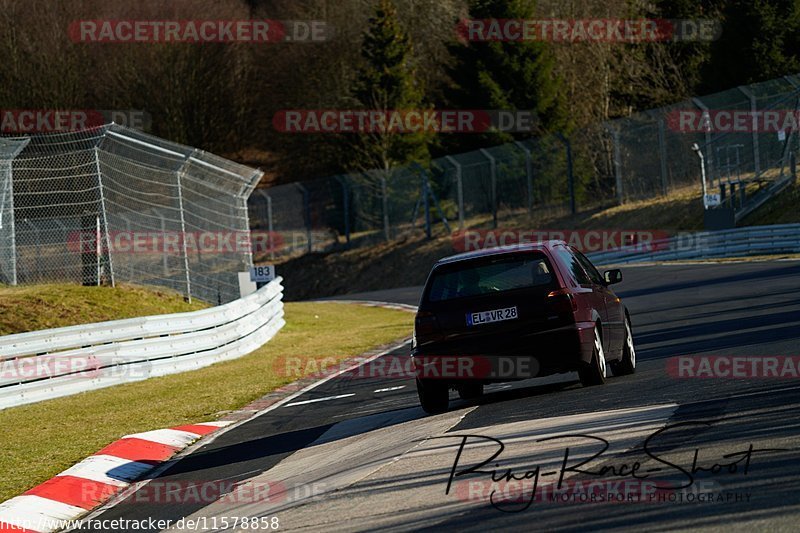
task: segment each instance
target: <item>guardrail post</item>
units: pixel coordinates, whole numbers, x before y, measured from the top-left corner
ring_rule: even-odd
[[[497,214],[497,186],[496,163],[496,159],[485,149],[480,149],[480,151],[488,160],[490,164],[491,195],[491,207],[493,219],[493,228],[497,228],[498,217]]]
[[[462,166],[453,156],[445,156],[445,158],[449,163],[453,165],[456,170],[457,199],[458,207],[459,229],[463,231],[465,224],[464,201],[463,194]]]
[[[750,103],[752,132],[752,143],[754,162],[754,172],[756,177],[761,174],[760,159],[760,152],[758,132],[757,101],[755,97],[746,86],[739,86],[738,90],[744,94],[748,99]]]

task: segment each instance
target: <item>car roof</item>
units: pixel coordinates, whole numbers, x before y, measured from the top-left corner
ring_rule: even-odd
[[[563,240],[549,240],[544,241],[514,244],[515,245],[502,246],[466,252],[446,257],[441,259],[436,262],[435,266],[454,263],[469,260],[474,258],[500,255],[518,252],[535,251],[543,251],[547,249],[551,249],[557,245],[567,245]]]

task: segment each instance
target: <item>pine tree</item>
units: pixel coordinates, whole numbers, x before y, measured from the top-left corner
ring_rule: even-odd
[[[710,60],[703,72],[702,93],[725,90],[738,85],[758,82],[797,72],[800,68],[800,0],[727,0],[722,11],[722,33],[719,39],[712,43]]]
[[[352,95],[363,109],[387,111],[421,109],[424,92],[416,78],[413,63],[413,47],[408,36],[401,26],[396,9],[390,0],[381,0],[374,16],[369,19],[369,26],[364,35],[361,53],[364,63],[358,71]],[[414,161],[425,163],[429,156],[427,146],[431,134],[423,132],[414,133],[382,131],[359,134],[353,144],[356,152],[346,166],[360,170],[377,168],[386,171],[393,167]]]
[[[450,97],[458,107],[469,109],[525,110],[534,112],[538,118],[537,133],[560,132],[570,128],[561,83],[554,73],[555,60],[549,49],[550,44],[539,41],[471,42],[454,45],[452,52],[457,59],[451,74],[456,87]],[[534,19],[535,15],[530,0],[471,0],[469,4],[469,16],[473,19]],[[512,140],[512,136],[500,134],[491,134],[480,139],[472,138],[478,144],[495,144]]]

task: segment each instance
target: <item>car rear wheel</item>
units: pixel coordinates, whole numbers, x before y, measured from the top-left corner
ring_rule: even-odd
[[[418,394],[421,406],[424,411],[430,414],[440,413],[446,411],[449,403],[449,389],[446,383],[438,380],[422,379],[417,379],[416,382]]]
[[[583,386],[591,386],[604,384],[606,380],[606,364],[604,352],[600,335],[599,329],[595,326],[594,338],[594,348],[591,362],[579,371],[579,377]]]
[[[626,333],[625,342],[623,348],[623,355],[621,360],[616,362],[611,363],[611,370],[615,376],[619,376],[632,374],[635,372],[636,358],[631,327],[629,319],[626,316],[625,325]]]
[[[479,397],[483,395],[484,389],[484,385],[481,383],[469,383],[461,385],[457,388],[459,397],[463,400],[471,400]]]

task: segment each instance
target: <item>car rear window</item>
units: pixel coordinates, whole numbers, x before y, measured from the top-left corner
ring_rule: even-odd
[[[427,300],[433,302],[443,301],[517,289],[551,285],[554,279],[551,268],[543,254],[526,254],[507,257],[499,257],[461,262],[443,266],[436,269],[429,285]]]

